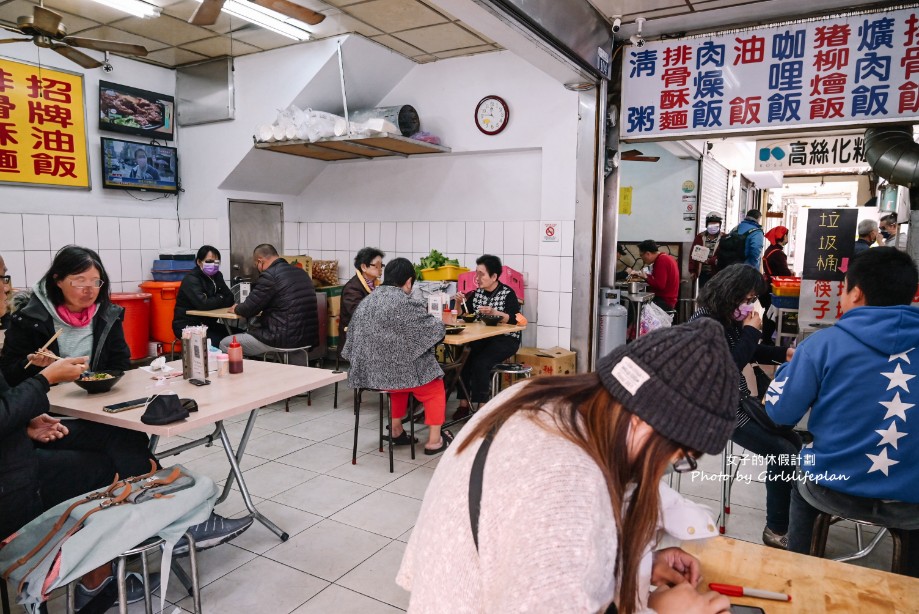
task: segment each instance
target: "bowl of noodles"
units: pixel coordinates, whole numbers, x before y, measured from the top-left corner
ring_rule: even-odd
[[[122,371],[97,371],[95,372],[84,372],[75,382],[78,386],[91,394],[106,392],[110,391],[125,373]]]

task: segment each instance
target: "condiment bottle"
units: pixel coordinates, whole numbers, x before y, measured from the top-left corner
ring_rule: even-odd
[[[241,345],[238,342],[235,335],[228,349],[229,374],[238,374],[243,372],[243,353]]]
[[[217,373],[218,377],[226,377],[229,373],[229,358],[228,354],[224,353],[217,353],[216,356]]]
[[[450,324],[455,325],[458,323],[458,310],[453,308],[450,312],[450,317],[451,321]]]
[[[451,324],[451,315],[448,303],[445,303],[443,308],[442,315],[442,322],[447,325]]]

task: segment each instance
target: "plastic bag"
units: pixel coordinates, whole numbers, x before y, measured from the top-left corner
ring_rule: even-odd
[[[671,326],[672,322],[672,317],[654,303],[649,303],[642,308],[640,327],[640,333],[643,335],[651,331]]]

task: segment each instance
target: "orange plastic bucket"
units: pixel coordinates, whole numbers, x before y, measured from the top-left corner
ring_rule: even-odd
[[[165,343],[171,343],[175,338],[172,328],[176,298],[181,282],[168,282],[146,281],[140,284],[140,289],[152,295],[151,304],[150,338]]]
[[[111,293],[111,299],[113,303],[123,307],[125,311],[123,326],[125,339],[130,351],[130,357],[133,361],[147,356],[150,329],[151,293]]]

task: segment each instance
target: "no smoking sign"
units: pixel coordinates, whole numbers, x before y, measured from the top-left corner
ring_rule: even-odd
[[[553,222],[551,223],[543,223],[542,242],[558,242],[559,240],[560,222]]]

